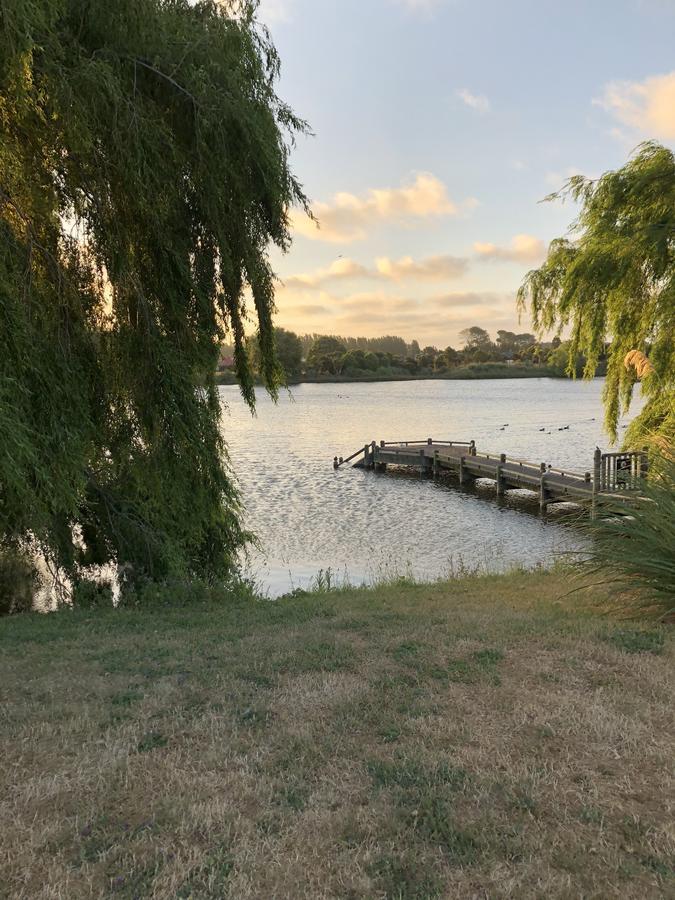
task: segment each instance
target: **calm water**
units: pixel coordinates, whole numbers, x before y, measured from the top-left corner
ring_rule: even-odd
[[[346,466],[335,472],[332,467],[333,455],[347,456],[370,440],[411,440],[429,437],[475,441],[479,450],[500,452],[579,471],[590,470],[595,446],[608,447],[602,428],[601,379],[586,383],[555,379],[392,382],[388,383],[299,385],[275,404],[259,389],[257,415],[253,418],[234,387],[220,388],[225,407],[223,427],[246,506],[246,524],[257,535],[262,548],[251,555],[250,568],[272,596],[309,583],[320,569],[329,569],[358,583],[387,575],[409,573],[423,580],[445,575],[462,566],[481,565],[497,572],[518,563],[530,566],[550,562],[552,555],[584,547],[579,534],[559,520],[564,509],[555,506],[542,518],[531,494],[509,491],[503,501],[496,502],[494,484],[479,481],[475,489],[461,489],[451,480],[426,480],[400,470],[378,475]]]

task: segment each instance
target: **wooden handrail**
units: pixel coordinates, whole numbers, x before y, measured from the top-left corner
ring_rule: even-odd
[[[334,457],[334,469],[363,455],[363,462],[357,462],[355,466],[382,472],[390,465],[415,467],[422,473],[432,471],[436,477],[442,468],[458,469],[460,486],[469,478],[491,478],[497,482],[497,495],[501,496],[508,487],[527,487],[539,492],[539,507],[544,512],[549,503],[576,499],[582,502],[591,501],[591,516],[596,517],[598,510],[598,498],[612,496],[627,501],[639,490],[647,471],[648,457],[644,450],[604,453],[598,448],[594,451],[592,472],[580,473],[515,457],[509,457],[504,453],[477,453],[475,442],[426,439],[405,441],[372,442],[363,446],[345,459]],[[446,453],[446,448],[455,448]],[[618,460],[625,460],[624,466]]]
[[[615,494],[638,489],[648,470],[648,453],[644,450],[617,451],[602,453],[596,448],[595,459],[595,481],[601,491]],[[619,467],[619,461],[626,461],[628,465]]]
[[[547,467],[547,471],[550,473],[555,474],[566,476],[574,478],[578,478],[583,481],[585,480],[585,473],[578,472],[567,469],[560,469],[552,467]]]
[[[359,449],[346,458],[345,458],[340,461],[342,465],[343,464],[348,462],[364,452],[364,447],[360,447]]]
[[[429,444],[428,439],[422,440],[396,441],[383,442],[382,446],[386,447],[391,446],[427,445]],[[433,439],[432,444],[434,446],[438,445],[445,446],[470,446],[470,442],[457,441],[453,440],[443,440]]]
[[[365,453],[365,447],[361,447],[356,451],[346,458],[342,458],[334,457],[334,468],[338,468],[342,465],[349,462],[356,457],[361,454]]]
[[[558,469],[553,467],[547,466],[547,473],[563,475],[584,480],[586,474],[566,469]],[[530,460],[526,460],[521,458],[513,457],[507,455],[503,464],[517,464],[521,466],[527,466],[531,468],[537,468],[537,464]],[[479,451],[478,456],[490,459],[500,459],[503,454],[499,454],[492,452]]]
[[[647,468],[647,453],[643,450],[619,451],[603,453],[597,448],[594,458],[593,472],[581,472],[540,464],[541,471],[556,476],[594,485],[596,491],[618,492],[624,490],[636,490]],[[335,456],[333,464],[336,469],[361,455],[368,461],[373,446],[371,461],[375,465],[376,451],[403,453],[407,449],[416,453],[426,447],[439,449],[448,448],[470,448],[470,453],[474,460],[473,464],[479,466],[482,458],[491,470],[495,465],[506,466],[519,466],[521,470],[527,469],[537,472],[537,464],[525,459],[484,451],[476,453],[474,442],[427,438],[423,439],[392,441],[380,441],[379,446],[374,442],[357,450],[345,459]],[[624,477],[620,477],[617,468],[617,460],[630,458],[630,464]]]

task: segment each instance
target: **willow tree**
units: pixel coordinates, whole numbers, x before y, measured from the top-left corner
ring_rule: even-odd
[[[267,32],[256,21],[257,1],[192,3],[183,0],[1,0],[0,25],[0,538],[5,545],[33,545],[75,577],[93,563],[127,564],[135,573],[156,579],[178,574],[217,577],[226,574],[245,535],[223,440],[214,375],[219,343],[233,341],[236,371],[246,402],[254,403],[253,382],[243,341],[246,318],[257,324],[264,380],[274,392],[278,374],[273,345],[274,280],[267,247],[288,248],[288,206],[307,203],[289,168],[289,148],[305,126],[275,94],[280,62]]]
[[[572,375],[578,353],[586,356],[585,377],[593,377],[601,354],[607,352],[607,376],[604,391],[606,429],[615,441],[619,415],[629,409],[636,380],[641,373],[645,405],[626,433],[626,444],[639,446],[654,435],[672,444],[675,439],[675,158],[670,150],[652,141],[641,145],[626,165],[595,180],[579,176],[572,177],[562,191],[547,199],[568,197],[580,204],[580,211],[569,236],[552,241],[545,264],[527,274],[518,296],[521,311],[529,305],[538,332],[570,330],[568,370]],[[651,364],[639,370],[631,364],[631,350],[645,354]]]

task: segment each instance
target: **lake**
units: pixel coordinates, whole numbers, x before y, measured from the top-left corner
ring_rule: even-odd
[[[591,469],[595,445],[608,450],[608,440],[602,429],[602,378],[587,382],[543,378],[460,381],[443,380],[340,384],[302,384],[282,394],[276,405],[262,389],[257,390],[257,414],[252,416],[235,387],[222,386],[223,430],[245,504],[245,523],[257,536],[261,548],[250,553],[249,569],[270,597],[310,584],[320,569],[357,584],[404,574],[427,580],[478,567],[497,572],[516,566],[548,565],[556,555],[584,549],[584,537],[561,520],[569,505],[555,505],[542,517],[531,493],[510,490],[497,502],[494,483],[478,482],[474,488],[460,488],[451,477],[435,481],[401,470],[378,474],[346,466],[336,471],[331,466],[334,455],[345,456],[372,440],[414,440],[429,437],[461,441],[475,440],[479,451],[494,451],[583,472]]]

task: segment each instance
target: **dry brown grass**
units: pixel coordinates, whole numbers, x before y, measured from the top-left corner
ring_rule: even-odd
[[[565,575],[516,575],[429,586],[394,586],[263,603],[26,617],[2,621],[2,712],[0,893],[13,898],[155,897],[188,898],[665,897],[673,892],[673,790],[672,641],[667,631],[616,622],[589,611],[587,594],[557,601],[568,589]]]

